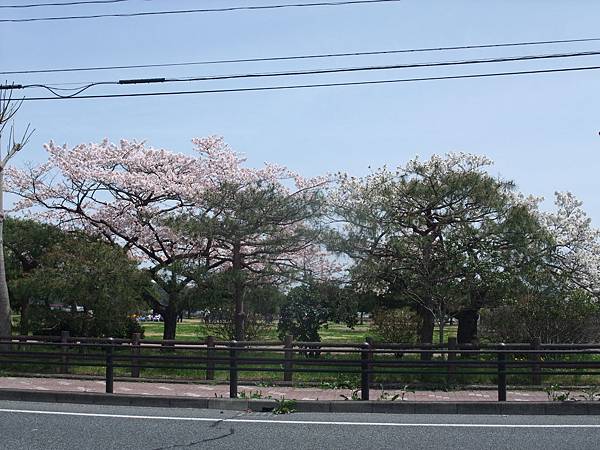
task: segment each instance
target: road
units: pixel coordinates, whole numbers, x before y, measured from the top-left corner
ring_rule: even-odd
[[[7,449],[156,449],[345,449],[357,448],[366,449],[544,449],[598,449],[600,440],[600,416],[502,416],[339,414],[297,413],[279,416],[267,413],[165,408],[149,408],[0,401],[0,449]]]

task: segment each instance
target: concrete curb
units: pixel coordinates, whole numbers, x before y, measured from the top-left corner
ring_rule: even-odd
[[[474,414],[497,415],[600,415],[600,402],[470,402],[431,402],[383,401],[351,401],[335,400],[333,401],[296,401],[294,409],[298,412],[415,414]],[[59,403],[95,404],[102,405],[189,408],[268,412],[276,406],[276,401],[268,399],[191,398],[166,396],[143,396],[127,394],[116,394],[0,389],[0,400]]]

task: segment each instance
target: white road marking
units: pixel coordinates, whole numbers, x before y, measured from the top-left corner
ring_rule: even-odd
[[[600,428],[600,424],[490,424],[458,423],[403,423],[381,422],[362,422],[295,420],[271,420],[231,418],[231,419],[192,417],[158,416],[116,414],[91,413],[33,410],[7,409],[0,409],[0,413],[12,413],[69,416],[110,418],[148,420],[166,420],[179,421],[202,422],[256,423],[261,424],[286,424],[309,425],[326,425],[359,426],[404,427],[425,427],[448,428],[573,428],[577,429],[586,428]]]

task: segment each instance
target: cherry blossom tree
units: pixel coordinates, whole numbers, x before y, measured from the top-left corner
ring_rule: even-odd
[[[600,295],[600,230],[595,228],[583,208],[583,204],[571,192],[555,192],[554,211],[544,212],[539,210],[539,205],[534,204],[530,206],[539,219],[541,224],[549,233],[551,240],[545,251],[545,263],[548,269],[574,287],[582,289],[596,296]]]
[[[165,320],[164,339],[174,339],[180,297],[188,285],[198,279],[198,274],[242,268],[257,272],[261,266],[270,268],[287,263],[285,253],[299,253],[309,245],[310,240],[292,244],[292,236],[304,228],[301,219],[309,220],[314,214],[311,208],[309,215],[296,214],[285,219],[279,218],[283,207],[293,210],[295,204],[291,199],[313,197],[321,180],[305,180],[282,167],[268,164],[258,169],[244,167],[245,159],[229,148],[221,138],[210,137],[192,140],[198,154],[191,156],[149,147],[142,142],[121,141],[118,146],[105,141],[98,144],[83,144],[70,148],[49,143],[45,147],[49,157],[46,163],[24,170],[13,169],[10,173],[10,190],[20,197],[15,209],[23,211],[35,210],[36,215],[61,226],[78,228],[101,235],[110,241],[121,245],[147,269],[155,282],[166,294],[167,302],[154,301]],[[183,225],[192,219],[200,226],[192,229]],[[290,199],[285,205],[277,206],[283,197]],[[269,252],[262,250],[267,243],[271,243]],[[243,317],[243,308],[238,313]]]

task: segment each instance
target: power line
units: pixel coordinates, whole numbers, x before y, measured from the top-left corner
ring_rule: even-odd
[[[57,97],[75,97],[93,86],[108,85],[141,84],[222,80],[274,77],[294,76],[341,73],[388,70],[398,69],[432,67],[480,64],[563,58],[600,55],[600,51],[589,51],[555,54],[528,55],[493,58],[421,63],[351,67],[298,70],[279,72],[267,72],[202,76],[179,78],[153,78],[123,79],[115,81],[80,82],[78,87],[70,88],[63,88],[41,83],[22,85],[23,84],[0,85],[0,90],[11,90],[33,88],[45,88]],[[58,90],[67,91],[77,91],[67,94],[59,94]]]
[[[97,4],[109,4],[127,2],[132,0],[88,0],[84,1],[83,0],[79,1],[72,1],[61,3],[54,2],[52,3],[23,4],[19,5],[0,5],[0,8],[5,9],[19,9],[41,7],[64,6],[82,5]]]
[[[579,52],[556,54],[514,56],[508,57],[478,59],[451,61],[420,63],[371,66],[333,68],[298,70],[278,72],[267,72],[202,76],[179,78],[156,78],[124,79],[116,81],[103,81],[79,83],[79,87],[69,88],[61,88],[40,83],[34,84],[6,86],[0,86],[0,89],[13,89],[42,88],[46,89],[58,97],[73,97],[94,86],[107,85],[142,84],[225,80],[234,79],[262,78],[342,73],[389,70],[398,69],[431,67],[465,65],[509,62],[590,56],[600,55],[600,51],[590,51],[588,52]],[[71,90],[76,92],[65,95],[59,94],[56,90]]]
[[[197,13],[212,13],[221,12],[246,11],[276,9],[308,7],[340,6],[349,5],[387,3],[396,3],[404,0],[340,0],[338,1],[325,1],[310,3],[283,4],[254,6],[237,6],[217,8],[177,10],[136,12],[132,13],[111,13],[87,15],[69,16],[40,17],[13,19],[0,19],[0,23],[16,23],[46,21],[88,19],[126,17],[152,16]]]
[[[245,92],[266,91],[284,90],[312,88],[388,84],[408,82],[429,81],[482,78],[554,73],[583,71],[592,70],[600,70],[600,66],[586,66],[582,67],[577,67],[533,70],[505,72],[443,76],[396,79],[347,82],[302,84],[292,85],[265,86],[257,87],[202,90],[135,93],[86,95],[73,97],[24,97],[23,101],[85,99],[136,97],[178,95]]]
[[[505,47],[528,46],[570,43],[593,42],[600,41],[600,38],[582,38],[578,39],[552,40],[488,44],[423,48],[356,52],[334,53],[282,56],[255,58],[213,60],[171,63],[102,66],[43,69],[0,71],[0,75],[53,73],[91,71],[114,70],[147,68],[176,67],[184,66],[207,65],[236,63],[281,61],[290,60],[317,59],[345,57],[411,53],[444,51],[474,49]]]

